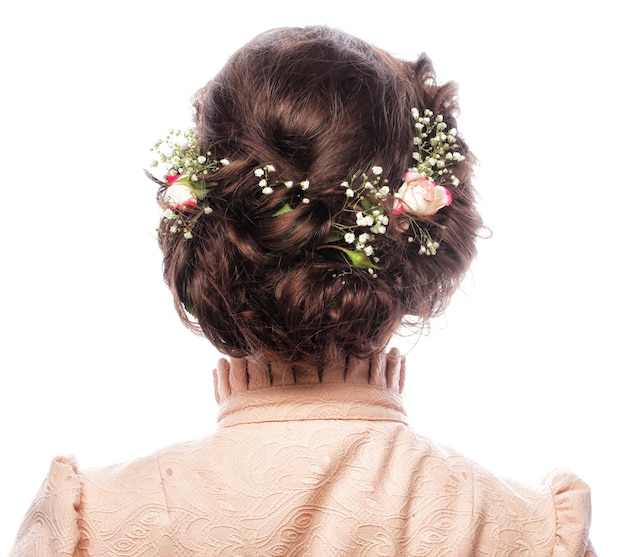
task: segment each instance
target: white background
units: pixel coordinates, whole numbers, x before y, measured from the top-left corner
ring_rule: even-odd
[[[2,222],[0,279],[2,292],[0,418],[2,428],[0,554],[8,552],[20,522],[54,455],[75,453],[84,469],[138,457],[172,442],[203,436],[213,429],[215,416],[211,371],[218,355],[205,340],[192,336],[178,321],[162,279],[154,229],[159,217],[154,187],[141,170],[152,160],[148,148],[171,127],[186,127],[190,121],[190,96],[220,68],[230,53],[258,33],[274,26],[326,23],[357,35],[406,59],[427,51],[442,80],[458,80],[463,114],[459,127],[481,162],[478,179],[483,214],[494,235],[480,243],[480,256],[447,313],[416,346],[400,341],[410,360],[406,401],[413,427],[483,463],[497,473],[533,483],[555,467],[571,468],[592,486],[594,510],[592,538],[600,554],[609,556],[624,549],[621,532],[626,514],[623,464],[624,428],[624,203],[624,46],[617,2],[432,2],[388,0],[373,7],[339,8],[340,2],[237,2],[163,1],[53,2],[26,0],[0,9],[2,66],[0,149]]]

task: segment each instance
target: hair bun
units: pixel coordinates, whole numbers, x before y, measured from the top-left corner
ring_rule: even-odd
[[[441,246],[435,257],[421,255],[420,246],[408,242],[411,220],[402,214],[403,202],[393,196],[403,187],[403,176],[413,160],[415,129],[420,122],[410,117],[413,106],[423,115],[428,107],[452,124],[456,110],[456,87],[452,84],[437,86],[430,61],[423,55],[416,63],[402,61],[354,37],[321,26],[302,29],[279,29],[261,35],[233,55],[222,71],[195,96],[197,138],[202,150],[214,152],[232,162],[214,174],[216,186],[211,195],[212,214],[199,214],[190,241],[179,234],[160,234],[164,257],[164,275],[173,292],[181,317],[190,328],[197,325],[184,311],[190,309],[203,333],[222,351],[233,356],[255,355],[308,368],[329,355],[365,357],[382,350],[406,314],[426,320],[443,310],[475,255],[475,242],[482,223],[475,206],[472,173],[474,159],[460,135],[454,137],[460,155],[454,162],[453,204],[438,213],[427,213],[417,227],[425,234],[434,233]],[[352,188],[341,184],[373,169],[388,191],[370,203],[379,204],[385,221],[375,222],[373,210],[362,217],[349,199]],[[372,218],[368,227],[387,226],[386,233],[366,234],[369,248],[380,256],[364,270],[353,257],[368,258],[366,251],[330,243],[331,234],[342,233],[346,244],[362,242],[351,236],[355,220]]]

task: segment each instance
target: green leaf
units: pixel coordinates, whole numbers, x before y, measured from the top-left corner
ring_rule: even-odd
[[[331,230],[331,231],[324,241],[324,244],[327,244],[343,240],[344,236],[345,235],[341,232],[337,230]]]
[[[350,259],[352,264],[357,268],[365,268],[379,269],[379,267],[375,266],[368,257],[363,252],[359,252],[345,249],[343,251],[347,254]]]
[[[372,208],[373,204],[366,198],[365,197],[361,197],[361,205],[363,209],[363,212],[367,212],[368,210]]]
[[[318,247],[318,249],[335,249],[344,253],[349,259],[352,266],[356,268],[365,269],[370,269],[379,270],[380,268],[371,262],[371,260],[363,252],[359,251],[350,250],[341,246],[335,245],[323,245]]]
[[[275,216],[279,216],[287,213],[293,210],[291,206],[287,203],[272,215]]]

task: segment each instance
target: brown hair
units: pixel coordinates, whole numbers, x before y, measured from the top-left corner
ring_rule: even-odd
[[[221,352],[238,357],[251,355],[308,369],[319,368],[327,358],[364,357],[381,352],[405,316],[414,316],[423,322],[443,311],[475,255],[475,239],[483,223],[477,213],[471,180],[474,160],[461,136],[457,144],[465,159],[452,168],[460,183],[452,192],[454,203],[422,222],[441,246],[435,256],[419,255],[419,246],[407,242],[399,219],[391,215],[387,233],[375,236],[374,245],[380,259],[377,279],[349,264],[336,250],[318,249],[330,232],[333,218],[341,220],[346,191],[339,185],[352,175],[379,165],[393,192],[402,184],[402,175],[412,163],[414,124],[411,107],[441,114],[450,127],[456,127],[456,86],[452,83],[437,85],[430,60],[422,54],[416,62],[402,61],[354,37],[326,27],[276,29],[260,35],[233,55],[219,74],[195,95],[196,126],[201,147],[232,162],[213,176],[218,185],[211,193],[212,214],[199,217],[190,240],[162,229],[159,237],[164,256],[164,277],[171,290],[183,321],[192,328],[198,328]],[[270,195],[262,195],[253,169],[270,164],[276,168],[276,179],[299,181],[309,179],[308,203],[275,217],[275,213],[289,200],[286,187]],[[387,214],[391,214],[392,198],[388,200]]]

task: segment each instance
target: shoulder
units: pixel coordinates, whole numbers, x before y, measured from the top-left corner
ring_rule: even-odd
[[[577,476],[567,471],[559,470],[552,472],[542,481],[534,486],[523,485],[513,480],[498,477],[475,464],[473,468],[474,496],[474,527],[479,544],[486,543],[495,550],[501,551],[496,555],[522,554],[532,548],[552,557],[564,557],[574,555],[595,555],[588,539],[591,516],[590,488]]]
[[[113,554],[124,551],[156,552],[161,539],[169,524],[167,500],[162,488],[161,476],[158,464],[158,453],[132,461],[79,472],[81,491],[81,502],[79,513],[81,543],[89,546],[90,554]]]
[[[11,557],[34,555],[41,557],[60,555],[72,555],[80,537],[78,525],[78,511],[81,499],[81,486],[77,471],[77,465],[74,457],[57,457],[52,461],[49,472],[33,501],[24,519],[18,534],[15,545],[11,553]]]
[[[418,473],[414,475],[414,493],[421,494],[427,493],[439,501],[438,511],[449,518],[463,534],[469,548],[493,556],[525,554],[565,557],[576,555],[595,556],[588,538],[591,516],[591,500],[589,486],[570,471],[556,470],[535,485],[525,485],[510,479],[498,476],[472,460],[447,447],[435,443],[417,434],[411,445],[419,448],[414,464]]]
[[[42,557],[61,555],[73,555],[80,547],[89,548],[89,553],[108,552],[112,554],[132,550],[153,551],[162,541],[162,536],[169,524],[167,499],[163,489],[163,476],[166,472],[160,460],[178,459],[182,460],[200,446],[199,442],[171,446],[147,456],[127,462],[103,467],[80,470],[74,456],[57,457],[52,460],[48,474],[30,506],[19,530],[11,557],[36,555]]]
[[[569,471],[556,471],[545,477],[544,486],[550,494],[553,504],[555,520],[555,534],[554,557],[559,557],[574,554],[577,548],[587,548],[586,557],[593,557],[595,553],[588,538],[591,515],[591,496],[589,486],[581,479]]]

